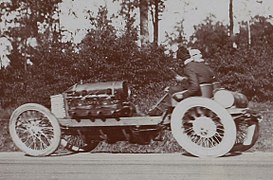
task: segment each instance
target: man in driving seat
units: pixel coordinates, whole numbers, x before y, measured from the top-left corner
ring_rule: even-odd
[[[215,81],[215,77],[213,72],[210,68],[205,62],[202,58],[201,52],[197,49],[191,49],[189,50],[184,47],[180,47],[177,51],[177,59],[180,60],[184,67],[184,77],[174,72],[176,81],[178,81],[178,85],[165,89],[172,97],[177,103],[186,98],[192,96],[202,96],[200,85],[205,84],[210,84]],[[160,105],[163,104],[163,101],[169,101],[167,104],[174,104],[171,100],[167,100],[168,96],[165,96],[150,110],[148,114],[152,116],[160,115],[167,109],[160,108]]]
[[[213,83],[215,81],[215,77],[213,72],[210,68],[205,62],[200,51],[198,49],[194,49],[186,50],[182,47],[180,49],[179,47],[177,54],[177,58],[184,62],[184,74],[186,78],[177,74],[175,78],[178,82],[187,79],[188,83],[188,85],[187,90],[183,91],[181,88],[177,87],[171,87],[169,92],[175,100],[179,102],[181,100],[191,96],[202,96],[201,92],[200,85],[205,84]],[[179,91],[182,91],[184,92],[176,93]],[[186,60],[187,55],[188,53],[188,57]]]

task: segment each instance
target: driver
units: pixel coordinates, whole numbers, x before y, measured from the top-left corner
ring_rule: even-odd
[[[170,87],[165,89],[172,97],[174,99],[178,102],[182,101],[181,100],[191,96],[201,96],[200,84],[211,83],[215,82],[214,77],[215,77],[213,72],[210,68],[205,62],[202,58],[201,52],[197,49],[191,49],[189,50],[184,47],[180,47],[177,51],[177,59],[183,63],[182,66],[184,66],[184,77],[171,70],[175,75],[175,79],[179,82],[178,85]],[[172,105],[171,100],[167,98],[169,96],[164,96],[153,108],[149,110],[148,115],[154,116],[161,115],[164,111],[165,108],[161,108],[159,107],[164,104],[169,104],[170,108]]]
[[[200,51],[196,49],[185,50],[185,47],[181,47],[180,49],[179,47],[177,54],[177,58],[183,61],[184,67],[184,74],[186,78],[179,75],[176,75],[176,80],[181,82],[187,79],[188,85],[187,90],[182,93],[174,93],[177,92],[185,90],[178,87],[176,87],[170,88],[170,92],[169,93],[173,94],[173,98],[177,101],[181,101],[181,100],[191,96],[201,96],[200,84],[211,83],[215,82],[215,77],[213,72],[210,68],[205,62]],[[187,58],[184,57],[189,57]]]

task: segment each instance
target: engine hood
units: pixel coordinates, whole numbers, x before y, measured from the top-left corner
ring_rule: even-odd
[[[75,84],[71,87],[67,89],[64,93],[80,93],[84,92],[88,94],[104,94],[116,96],[116,95],[126,98],[130,95],[130,91],[128,85],[126,81],[111,81],[107,82],[101,82],[93,83]]]

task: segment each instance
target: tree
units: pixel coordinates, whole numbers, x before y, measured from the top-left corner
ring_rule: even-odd
[[[139,0],[139,4],[140,18],[140,38],[141,46],[146,47],[149,42],[149,38],[148,21],[148,0]]]
[[[230,23],[229,26],[229,30],[230,36],[234,36],[233,35],[234,22],[233,18],[234,20],[233,15],[233,0],[229,0],[229,19]]]
[[[120,3],[121,7],[120,14],[121,15],[125,17],[126,25],[126,30],[132,29],[133,24],[135,20],[134,16],[131,16],[131,14],[134,10],[134,9],[138,8],[139,12],[139,16],[140,22],[139,26],[140,30],[140,35],[139,37],[142,48],[143,47],[147,46],[149,42],[149,38],[148,19],[148,9],[149,3],[148,5],[149,0],[119,0],[121,1]],[[120,1],[118,0],[112,0],[115,1]]]
[[[153,35],[153,43],[156,47],[158,45],[158,41],[159,27],[159,23],[161,14],[164,10],[165,9],[164,0],[150,0],[149,3],[150,10],[152,18],[153,26],[154,30]]]
[[[37,45],[41,45],[45,48],[44,44],[48,45],[54,43],[59,42],[60,34],[59,23],[59,19],[54,17],[57,12],[57,4],[62,0],[46,0],[42,1],[24,0],[13,0],[9,2],[0,3],[3,8],[4,9],[0,9],[8,14],[16,14],[17,16],[10,21],[5,20],[5,25],[11,24],[15,24],[8,29],[8,31],[2,32],[5,34],[11,39],[13,44],[18,49],[14,49],[14,52],[21,54],[22,58],[18,58],[14,57],[11,61],[25,61],[18,63],[16,62],[15,64],[23,63],[25,70],[27,65],[27,59],[32,56],[32,48],[30,44],[30,40],[35,41]],[[47,47],[48,49],[51,47]]]
[[[190,37],[190,46],[197,48],[198,48],[202,51],[204,56],[208,56],[210,57],[214,55],[215,53],[221,49],[225,48],[229,48],[230,41],[230,37],[228,35],[228,27],[219,22],[213,23],[212,19],[208,16],[205,21],[197,26],[194,26],[195,30],[194,34]]]
[[[139,9],[139,16],[140,22],[139,26],[140,30],[140,37],[139,37],[141,44],[141,46],[146,47],[149,43],[149,22],[148,13],[150,9],[150,12],[152,17],[153,27],[154,28],[153,35],[153,42],[156,47],[158,45],[158,41],[159,23],[161,14],[164,10],[165,7],[164,2],[166,0],[120,0],[121,2],[120,3],[121,7],[120,14],[121,15],[125,17],[126,25],[126,30],[132,29],[133,25],[135,21],[135,14],[132,16],[133,11],[137,8]],[[113,0],[114,2],[119,0]]]
[[[183,18],[180,22],[176,22],[178,23],[174,26],[174,32],[170,34],[166,34],[165,36],[168,42],[171,46],[175,44],[178,44],[180,46],[186,45],[187,43],[187,41],[185,37],[186,36],[184,30],[184,26],[183,24],[184,20]]]
[[[122,0],[120,3],[121,9],[120,7],[119,15],[121,15],[125,20],[125,30],[127,34],[128,34],[132,33],[132,29],[133,31],[135,30],[134,23],[136,19],[135,20],[136,13],[134,11],[138,6],[138,0]],[[114,2],[119,0],[113,0]]]
[[[264,16],[258,16],[258,15],[254,17],[249,21],[244,21],[240,22],[240,32],[236,35],[235,40],[236,38],[236,42],[240,47],[245,46],[249,46],[249,41],[251,41],[251,46],[264,46],[265,44],[269,45],[273,48],[273,26],[270,21],[270,18],[262,17]],[[248,35],[251,34],[251,36]]]
[[[262,46],[263,44],[267,44],[273,47],[273,26],[270,21],[270,19],[262,16],[258,16],[258,15],[253,18],[252,19],[253,22],[250,27],[251,32],[252,44],[252,45],[258,45]]]

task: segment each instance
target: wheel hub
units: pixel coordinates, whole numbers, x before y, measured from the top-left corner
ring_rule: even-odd
[[[211,118],[203,116],[199,117],[197,117],[193,122],[193,130],[195,133],[196,134],[202,137],[209,138],[214,136],[216,132],[217,127],[216,126],[216,125]]]
[[[31,119],[27,125],[27,129],[30,133],[30,134],[34,135],[38,135],[41,129],[39,126],[39,122],[33,119],[32,121]]]

